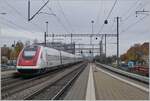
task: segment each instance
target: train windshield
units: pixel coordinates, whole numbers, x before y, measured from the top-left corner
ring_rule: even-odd
[[[28,59],[28,60],[33,58],[36,54],[36,52],[38,48],[37,46],[31,46],[33,47],[29,46],[31,47],[26,47],[24,50],[23,55],[24,59]]]

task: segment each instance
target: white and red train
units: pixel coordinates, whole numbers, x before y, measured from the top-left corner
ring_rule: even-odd
[[[32,46],[28,46],[24,48],[23,48],[18,57],[17,64],[17,71],[21,73],[39,73],[49,70],[55,69],[56,67],[59,68],[59,66],[70,64],[76,63],[82,61],[82,57],[77,55],[72,54],[62,51],[61,51],[54,49],[42,46],[36,45],[30,45]]]

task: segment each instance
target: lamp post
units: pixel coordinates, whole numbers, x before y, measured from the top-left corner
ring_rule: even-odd
[[[119,61],[119,21],[120,17],[116,17],[117,21],[117,67],[119,67],[120,66]]]
[[[46,23],[46,32],[48,35],[48,21],[44,22]]]
[[[93,29],[94,20],[91,20],[92,28],[92,33],[90,37],[90,44],[92,47],[92,59],[94,56],[94,51],[92,43],[92,36],[94,32]]]
[[[46,38],[48,35],[48,21],[44,22],[46,23],[46,31],[44,33],[44,41],[46,47]],[[56,14],[52,13],[42,12],[38,12],[38,14],[45,14],[50,16],[53,15],[51,16],[56,16]],[[52,40],[53,42],[53,39]]]
[[[93,28],[94,20],[91,21],[92,27],[92,35],[93,33]],[[92,44],[92,36],[91,34],[90,41],[91,46]]]
[[[105,65],[106,63],[106,33],[105,35]],[[106,19],[104,22],[104,24],[108,24],[108,20]]]
[[[46,38],[48,34],[48,21],[44,22],[46,23],[46,33],[45,31],[44,36],[45,45],[46,47],[46,42],[47,44],[46,39]]]

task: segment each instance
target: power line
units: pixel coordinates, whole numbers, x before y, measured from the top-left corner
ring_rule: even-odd
[[[129,12],[135,8],[136,10],[139,6],[136,7],[136,5],[140,0],[137,0],[130,6],[130,8],[126,11],[126,13],[122,14],[124,15]],[[132,16],[131,14],[133,14],[133,13],[129,13],[129,15],[126,18],[123,19],[124,22],[127,21]],[[147,5],[148,3],[143,4],[140,8],[142,8],[143,6]],[[123,23],[119,24],[122,25]],[[133,27],[131,26],[131,27]],[[135,7],[136,7],[136,8]],[[114,31],[114,30],[113,31]]]
[[[133,13],[130,13],[128,16],[123,19],[123,21],[125,21],[129,19],[130,17],[130,15],[131,17]],[[146,3],[142,5],[139,9],[140,9],[149,3]],[[136,0],[138,1],[136,2],[131,6],[134,7],[136,6],[134,5],[138,3],[137,2],[140,0]],[[134,9],[138,9],[139,6],[138,6]],[[128,11],[129,12],[131,9],[128,10]]]
[[[129,13],[135,6],[140,0],[136,0],[129,8],[122,16],[128,15],[126,14]]]
[[[14,7],[9,3],[6,1],[8,0],[4,0],[5,4],[15,11],[19,16],[26,20],[26,18]],[[31,22],[31,23],[39,29],[44,30],[36,24],[35,24]]]
[[[132,13],[125,18],[125,19],[123,19],[124,22],[127,21],[130,18],[130,16],[132,16],[131,14],[133,13]],[[132,27],[132,25],[134,25],[134,23],[133,24],[131,24],[131,26],[130,25],[126,28],[127,30],[130,29],[130,27]],[[140,10],[142,7],[145,7],[145,5],[147,5],[148,3],[145,3],[140,7]],[[136,7],[136,10],[140,6]],[[122,32],[125,32],[125,30],[123,30]],[[145,17],[141,18],[144,19]],[[123,23],[121,23],[121,26]],[[137,0],[138,1],[138,0]],[[135,4],[135,3],[134,4]],[[133,6],[134,6],[134,5]],[[138,22],[137,22],[138,23]],[[136,23],[135,23],[136,24]]]
[[[96,22],[97,24],[99,22],[100,14],[101,14],[102,4],[104,2],[100,1],[100,6],[99,4],[100,7],[97,15]]]
[[[148,0],[146,1],[148,2],[146,2],[142,5],[142,4],[138,6],[141,6],[139,9],[142,9],[142,7],[146,7],[146,5],[148,5],[150,1]]]
[[[108,19],[112,12],[117,2],[117,0],[115,0],[114,4],[113,5],[106,18],[106,21]],[[99,31],[97,32],[100,33],[101,32],[105,24],[103,22],[103,24]]]
[[[27,30],[25,28],[17,24],[16,24],[10,20],[6,19],[2,17],[1,18],[1,19],[6,21],[13,25],[15,25],[15,26],[24,30]]]
[[[123,30],[120,32],[123,33],[127,31],[133,27],[135,27],[136,24],[142,21],[150,15],[147,15],[141,18],[137,21],[131,24]]]
[[[58,2],[58,6],[59,6],[64,17],[66,21],[70,27],[70,28],[72,31],[73,33],[74,31],[70,22],[66,16],[66,15],[61,5],[59,0],[56,2]]]
[[[60,18],[56,15],[55,17],[56,19],[61,25],[68,34],[69,32],[65,25],[61,22]],[[53,13],[54,13],[52,9],[47,5],[46,5],[50,12],[51,11]],[[44,0],[41,1],[46,2]]]
[[[123,12],[123,15],[122,16],[128,15],[126,14],[129,13],[135,6],[140,0],[136,0],[129,8],[124,14]],[[130,14],[122,21],[124,21],[128,20],[131,15]],[[115,29],[112,29],[113,32]],[[122,24],[123,23],[119,24],[122,25]],[[114,24],[114,23],[113,22],[113,24]],[[113,26],[112,25],[112,27],[113,27]]]
[[[7,21],[8,23],[4,23],[4,22],[0,21],[2,24],[7,25],[9,27],[13,28],[13,29],[17,29],[18,27],[17,28],[14,26],[15,25]],[[8,24],[9,23],[9,24]],[[11,24],[11,25],[10,25]]]
[[[63,24],[58,16],[55,16],[58,22],[60,23],[67,33],[70,33],[67,29],[65,25]]]
[[[115,0],[115,1],[108,15],[106,19],[108,19],[112,12],[117,2],[117,0]]]
[[[17,24],[12,21],[2,17],[0,17],[1,19],[6,21],[12,25],[14,28],[14,24],[17,28],[23,29],[25,31],[30,32],[26,30],[27,29]],[[33,33],[35,32],[31,32],[29,33]],[[9,26],[8,23],[7,25]]]

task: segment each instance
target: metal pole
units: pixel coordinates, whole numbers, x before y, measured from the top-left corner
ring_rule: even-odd
[[[91,21],[92,25],[92,33],[93,35],[93,25],[94,21],[93,20]],[[90,43],[92,46],[92,35],[90,37]]]
[[[105,35],[105,65],[106,63],[106,33]]]
[[[46,32],[48,35],[48,20],[46,23]]]
[[[46,36],[47,36],[45,31],[44,34],[44,42],[46,47]]]
[[[117,17],[117,65],[119,68],[119,17]]]
[[[92,25],[92,32],[91,39],[92,51],[92,58],[94,58],[94,46],[92,44],[92,36],[94,33],[93,28],[94,20],[91,21]]]
[[[100,56],[102,56],[102,39],[100,42]]]
[[[93,33],[93,25],[94,21],[92,24],[92,35]]]
[[[46,23],[46,31],[44,35],[45,47],[46,45],[46,38],[48,34],[48,22],[44,22]]]
[[[72,44],[72,32],[71,34],[71,46]]]
[[[54,43],[54,34],[52,34],[52,43]]]
[[[92,34],[90,37],[90,45],[92,45]]]
[[[105,59],[106,57],[106,33],[105,35]]]
[[[28,0],[28,21],[30,21],[30,0]]]
[[[101,40],[99,43],[99,57],[101,54]]]
[[[54,34],[52,34],[52,44],[51,42],[53,48],[54,46]]]
[[[29,12],[30,8],[30,1],[28,1],[28,17],[29,17],[28,20],[29,21],[31,21],[38,13],[39,15],[39,13],[49,2],[49,0],[47,0],[47,1],[35,14],[31,17],[29,16],[30,14],[29,15],[30,11]]]

